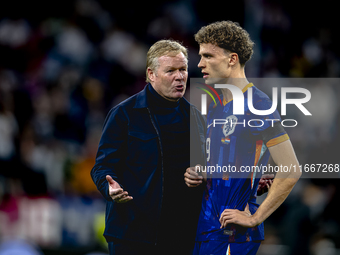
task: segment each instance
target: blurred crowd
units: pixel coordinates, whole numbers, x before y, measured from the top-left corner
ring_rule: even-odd
[[[338,77],[340,73],[340,52],[338,47],[337,28],[330,17],[337,14],[329,4],[321,6],[296,6],[293,2],[244,0],[229,4],[229,9],[217,8],[219,4],[206,6],[206,1],[154,1],[137,3],[87,0],[74,0],[65,2],[53,1],[42,3],[14,1],[0,10],[0,243],[0,254],[6,254],[6,249],[24,248],[27,254],[98,254],[107,252],[103,236],[105,203],[91,180],[90,171],[93,165],[104,119],[110,108],[145,87],[145,59],[148,49],[156,40],[170,38],[181,41],[189,50],[189,77],[200,77],[198,47],[192,36],[204,25],[219,20],[231,20],[239,22],[250,34],[256,45],[254,57],[247,65],[246,72],[248,77],[325,77]],[[293,193],[283,205],[266,223],[267,238],[258,254],[335,254],[340,248],[340,221],[336,211],[339,194],[339,181],[335,179],[306,179],[300,181]],[[312,86],[312,95],[317,96],[317,117],[313,126],[305,131],[288,131],[291,137],[301,163],[340,163],[338,154],[340,114],[337,96],[340,92],[334,85],[325,87],[321,84]],[[316,16],[323,12],[322,21]]]

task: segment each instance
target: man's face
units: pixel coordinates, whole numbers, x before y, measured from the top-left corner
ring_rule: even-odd
[[[210,85],[215,84],[224,79],[230,77],[230,69],[229,62],[230,58],[228,53],[223,49],[216,45],[209,43],[207,44],[200,44],[199,54],[201,57],[198,67],[202,69],[203,77],[205,79],[205,83]]]
[[[177,101],[184,96],[188,76],[187,67],[187,60],[183,53],[179,53],[174,56],[165,55],[158,58],[159,67],[155,71],[148,69],[149,78],[153,87],[157,92],[160,95],[164,98],[170,101]]]

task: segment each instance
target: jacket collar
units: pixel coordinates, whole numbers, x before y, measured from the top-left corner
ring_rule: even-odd
[[[148,86],[152,86],[151,85],[149,82],[144,88],[143,90],[136,94],[136,102],[134,108],[147,108],[149,106],[148,102],[148,98],[147,92]],[[190,103],[183,97],[181,101],[181,104],[185,107],[189,107],[190,105]]]
[[[146,108],[148,107],[147,96],[147,91],[149,84],[151,87],[151,85],[149,82],[144,88],[143,90],[136,94],[136,102],[134,108]]]

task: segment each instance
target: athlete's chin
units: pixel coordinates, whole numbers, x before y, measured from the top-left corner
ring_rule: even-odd
[[[214,85],[216,83],[216,79],[212,78],[205,78],[205,84],[210,85]]]
[[[220,78],[216,78],[208,77],[210,78],[205,78],[205,84],[210,85],[218,84],[222,82],[222,79]]]

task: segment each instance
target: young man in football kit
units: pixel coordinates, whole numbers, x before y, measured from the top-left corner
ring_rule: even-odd
[[[250,39],[249,34],[236,23],[229,21],[222,21],[213,23],[200,29],[194,38],[200,45],[199,54],[201,58],[198,67],[202,69],[203,77],[206,84],[213,86],[217,84],[228,84],[241,91],[244,97],[244,114],[234,114],[233,103],[233,94],[231,90],[222,87],[223,105],[209,105],[207,120],[206,149],[207,157],[206,178],[206,186],[202,201],[202,206],[197,231],[194,254],[212,254],[216,255],[233,254],[256,254],[261,242],[264,238],[263,221],[271,215],[282,203],[291,191],[301,174],[297,172],[278,172],[273,182],[266,198],[260,206],[256,203],[256,194],[261,173],[254,171],[244,171],[255,166],[266,166],[270,155],[277,165],[282,166],[299,165],[293,148],[288,136],[280,123],[280,116],[276,110],[271,114],[263,116],[253,114],[248,107],[248,97],[252,96],[252,104],[256,110],[268,110],[272,107],[271,99],[247,80],[244,69],[246,62],[252,57],[254,44]],[[201,179],[194,168],[189,168],[185,174],[185,182],[190,187],[198,187]],[[208,171],[213,167],[227,170],[213,173]]]

